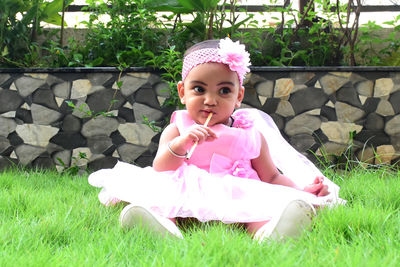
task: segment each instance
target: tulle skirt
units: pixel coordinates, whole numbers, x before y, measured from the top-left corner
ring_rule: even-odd
[[[152,167],[141,168],[127,163],[120,162],[112,169],[105,169],[97,171],[89,176],[89,184],[101,188],[98,199],[105,205],[111,205],[123,201],[146,207],[160,215],[168,218],[183,217],[196,218],[202,222],[216,220],[226,223],[241,223],[271,220],[278,217],[282,211],[290,201],[300,199],[316,206],[330,205],[339,201],[335,198],[335,194],[331,194],[325,197],[317,197],[308,193],[284,186],[274,185],[260,181],[227,175],[220,177],[211,174],[193,165],[184,164],[175,171],[156,172]]]

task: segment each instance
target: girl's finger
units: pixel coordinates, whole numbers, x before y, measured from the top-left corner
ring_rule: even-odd
[[[323,186],[317,196],[325,196],[329,194],[330,192],[328,191],[328,187],[327,185],[323,185]]]

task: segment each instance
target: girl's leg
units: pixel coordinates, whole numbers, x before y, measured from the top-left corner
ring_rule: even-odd
[[[258,230],[269,222],[269,220],[266,221],[254,222],[247,223],[246,226],[247,230],[249,234],[254,235]]]
[[[135,227],[140,227],[152,233],[159,234],[165,236],[167,235],[183,239],[183,237],[178,227],[176,226],[174,218],[166,218],[159,215],[144,207],[131,204],[124,208],[121,212],[120,217],[120,223],[123,228],[129,229]]]
[[[276,240],[280,240],[286,237],[292,237],[294,238],[300,236],[303,232],[303,231],[311,226],[312,218],[315,214],[315,211],[312,205],[302,200],[294,200],[289,203],[283,211],[277,221],[273,220],[260,222],[253,222],[247,224],[247,228],[249,233],[253,233],[253,238],[260,242],[268,238]]]

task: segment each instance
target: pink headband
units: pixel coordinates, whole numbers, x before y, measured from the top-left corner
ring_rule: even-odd
[[[251,70],[247,67],[250,66],[250,62],[249,53],[245,50],[245,46],[238,41],[234,42],[228,37],[219,41],[219,48],[206,48],[197,50],[187,55],[184,59],[182,71],[182,81],[184,81],[190,70],[198,65],[209,62],[220,63],[226,64],[231,70],[236,72],[238,76],[241,87],[246,74]]]

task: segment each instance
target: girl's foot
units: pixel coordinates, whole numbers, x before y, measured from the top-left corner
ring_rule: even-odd
[[[269,222],[263,226],[255,233],[253,238],[261,242],[266,239],[281,240],[287,237],[295,238],[301,235],[303,231],[311,226],[312,218],[315,214],[315,211],[312,205],[302,200],[294,200],[289,203],[283,211],[281,215],[276,224]]]
[[[158,215],[148,209],[144,207],[131,204],[129,204],[121,211],[120,218],[120,223],[123,228],[129,229],[135,227],[141,227],[152,233],[159,234],[163,236],[167,235],[183,239],[183,237],[180,231],[173,221]]]

